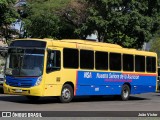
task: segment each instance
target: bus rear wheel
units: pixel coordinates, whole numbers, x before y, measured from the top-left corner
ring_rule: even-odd
[[[69,103],[73,98],[73,87],[72,89],[71,85],[67,84],[65,84],[62,89],[61,94],[61,96],[59,98],[60,102],[65,103]]]
[[[121,94],[121,99],[124,101],[128,100],[130,95],[130,87],[126,84],[125,83],[122,87]]]

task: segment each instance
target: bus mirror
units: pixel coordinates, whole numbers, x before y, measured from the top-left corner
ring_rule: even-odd
[[[54,56],[54,53],[51,53],[50,55],[50,59],[53,60]]]

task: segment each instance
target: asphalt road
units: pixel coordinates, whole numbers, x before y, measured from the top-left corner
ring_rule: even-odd
[[[111,96],[95,97],[97,98],[91,97],[80,97],[74,98],[72,102],[70,103],[59,103],[57,99],[52,97],[50,97],[40,98],[40,100],[35,102],[30,102],[27,98],[23,96],[0,94],[0,111],[160,111],[160,93],[145,93],[147,94],[132,95],[128,101],[122,101]]]

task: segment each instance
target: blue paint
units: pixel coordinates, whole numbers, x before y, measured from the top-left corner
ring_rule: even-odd
[[[148,77],[147,74],[133,74],[117,72],[98,72],[82,71],[78,71],[77,74],[77,88],[76,93],[77,97],[79,95],[119,95],[121,94],[121,90],[124,83],[129,83],[131,86],[131,94],[135,94],[151,92],[155,92],[156,88],[156,78],[155,74],[148,74]]]
[[[34,86],[38,78],[39,77],[18,77],[10,76],[6,76],[6,84],[13,87],[23,87],[21,88],[25,87],[24,88],[26,87],[30,87]]]

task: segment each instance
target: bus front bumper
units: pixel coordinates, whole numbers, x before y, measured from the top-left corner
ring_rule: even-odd
[[[34,96],[42,96],[43,95],[42,91],[43,91],[41,86],[36,86],[28,88],[13,87],[8,85],[5,83],[3,83],[3,86],[4,94],[9,94],[20,95],[24,95],[29,96],[27,95]]]

